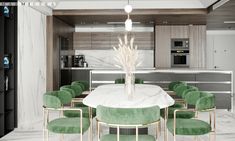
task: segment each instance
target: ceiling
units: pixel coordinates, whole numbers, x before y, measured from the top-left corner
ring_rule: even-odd
[[[229,1],[223,5],[214,10],[213,10],[208,14],[207,19],[207,28],[210,30],[215,30],[213,29],[222,30],[230,29],[235,30],[235,4],[235,0],[231,0]],[[233,21],[234,23],[232,24],[225,24],[224,21]]]
[[[199,25],[206,24],[207,9],[197,9],[191,10],[191,9],[165,10],[151,10],[141,9],[143,10],[138,9],[140,10],[135,10],[131,13],[130,18],[131,18],[133,22],[139,22],[143,24],[152,24],[154,23],[158,25],[184,25],[195,24]],[[54,11],[54,15],[57,15],[57,17],[73,26],[75,25],[100,24],[106,24],[109,22],[114,22],[118,23],[123,22],[125,21],[127,17],[126,13],[122,10],[73,10],[71,11]]]
[[[129,0],[134,9],[183,9],[181,8],[187,9],[202,8],[206,8],[219,0]],[[75,9],[121,9],[127,4],[127,0],[53,0],[57,2],[56,6],[52,9],[56,10],[60,10],[64,9],[68,10]],[[46,0],[40,0],[43,1],[48,1]]]
[[[235,0],[130,0],[130,4],[132,5],[134,10],[131,14],[131,19],[135,22],[140,22],[144,24],[149,24],[155,23],[158,25],[179,25],[202,24],[207,24],[207,28],[212,30],[217,29],[231,29],[235,30],[235,24],[225,24],[224,21],[235,21]],[[55,0],[57,5],[53,7],[54,15],[65,21],[71,25],[98,24],[105,24],[109,22],[124,22],[126,19],[126,14],[122,8],[127,4],[127,0]],[[215,8],[211,5],[221,1],[225,1],[226,3]],[[45,1],[47,0],[40,0]]]

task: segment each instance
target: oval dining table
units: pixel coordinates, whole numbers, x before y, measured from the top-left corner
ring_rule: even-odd
[[[125,85],[123,84],[110,84],[106,85],[103,85],[99,86],[92,91],[91,90],[90,94],[83,99],[83,104],[84,104],[91,108],[95,108],[99,105],[101,105],[116,108],[140,108],[149,107],[157,105],[161,108],[159,109],[165,109],[165,114],[167,111],[167,107],[172,106],[175,102],[173,98],[166,93],[162,88],[156,85],[142,84],[135,84],[134,89],[134,91],[132,99],[128,99],[128,97],[126,93],[125,92]],[[130,129],[123,129],[119,132],[122,134],[135,134],[134,130]],[[147,128],[144,128],[140,129],[139,134],[145,134],[149,133]],[[112,128],[110,128],[110,132],[111,134],[115,134],[116,133],[116,129]],[[166,131],[165,133],[165,138],[166,136]]]
[[[140,108],[149,107],[157,105],[162,109],[170,106],[174,104],[174,99],[170,96],[160,87],[156,85],[142,84],[135,84],[134,92],[133,95],[132,99],[128,99],[127,93],[126,95],[125,92],[125,85],[123,84],[109,84],[107,85],[103,85],[99,86],[92,91],[91,92],[88,96],[83,99],[83,104],[84,104],[90,107],[95,108],[99,105],[100,105],[117,108]]]

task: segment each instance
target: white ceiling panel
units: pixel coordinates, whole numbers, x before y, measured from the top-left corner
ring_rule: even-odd
[[[179,9],[186,8],[184,9],[201,8],[206,8],[218,0],[130,0],[130,4],[136,9]],[[57,6],[53,9],[58,9],[56,10],[63,9],[111,9],[121,9],[127,4],[127,0],[54,0],[57,2]],[[46,0],[40,0],[43,1],[48,1]]]

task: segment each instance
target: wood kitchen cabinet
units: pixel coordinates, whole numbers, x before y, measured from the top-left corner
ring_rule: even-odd
[[[170,47],[171,43],[170,41],[171,35],[171,31],[170,26],[157,26],[156,29],[156,33],[155,41],[156,39],[155,50],[155,67],[169,68],[171,66],[171,62],[170,57],[171,59],[170,52]]]
[[[158,67],[167,67],[167,68],[171,67],[171,39],[176,38],[189,38],[190,46],[189,44],[190,52],[190,68],[204,68],[205,66],[205,62],[206,42],[206,26],[204,25],[195,25],[193,26],[157,26],[155,27],[156,31],[155,34],[156,38],[155,47],[155,66]]]

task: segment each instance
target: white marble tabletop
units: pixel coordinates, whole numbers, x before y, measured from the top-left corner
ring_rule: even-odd
[[[98,87],[89,94],[83,101],[84,104],[90,107],[95,108],[99,105],[107,106],[111,107],[120,108],[138,108],[149,107],[157,105],[161,108],[165,108],[174,104],[174,100],[160,87],[155,85],[141,84],[135,84],[135,92],[132,100],[128,100],[128,96],[124,92],[124,84],[111,84],[109,85],[103,85]]]

